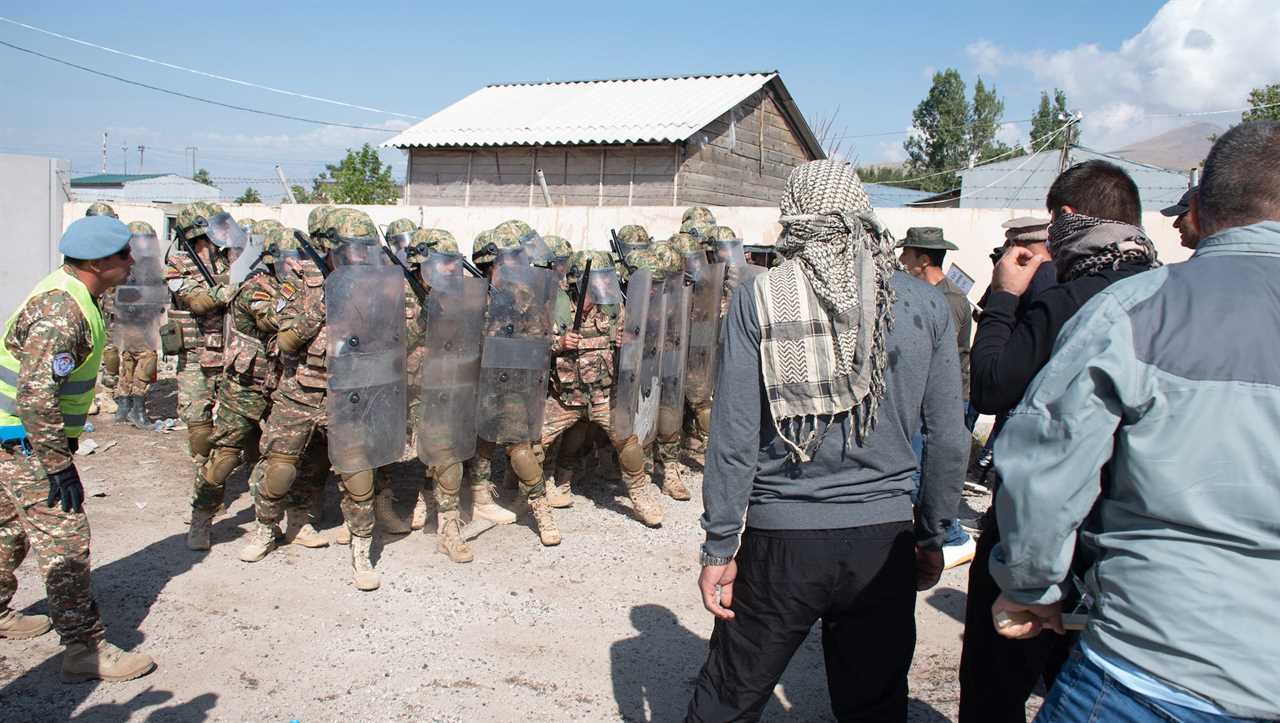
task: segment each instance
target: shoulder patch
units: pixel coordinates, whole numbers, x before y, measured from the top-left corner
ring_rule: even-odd
[[[281,284],[279,291],[280,295],[287,299],[291,299],[295,297],[297,293],[297,288],[292,281],[286,281]]]
[[[178,292],[181,288],[184,282],[182,278],[176,278],[168,280],[167,285],[168,289],[172,292]]]
[[[75,357],[70,353],[66,352],[62,352],[54,355],[52,359],[52,370],[55,377],[66,377],[75,369]]]
[[[252,292],[251,297],[251,301],[259,302],[272,300],[275,296],[268,289],[262,288],[255,288]]]
[[[279,299],[276,303],[275,307],[275,311],[278,313],[284,310],[287,305],[288,301],[285,299]]]

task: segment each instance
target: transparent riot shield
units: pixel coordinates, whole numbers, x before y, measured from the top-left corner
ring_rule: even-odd
[[[653,285],[651,274],[648,270],[638,270],[630,275],[627,291],[627,301],[624,309],[623,330],[616,358],[615,386],[611,401],[610,421],[615,437],[625,439],[636,433],[636,412],[638,405],[640,385],[640,373],[644,349],[645,325],[651,289]]]
[[[242,283],[254,269],[262,265],[261,258],[264,251],[264,237],[259,235],[251,235],[246,238],[244,247],[237,252],[234,248],[231,253],[236,256],[231,265],[228,273],[231,281],[236,284]]]
[[[540,440],[548,381],[555,300],[560,282],[553,270],[513,265],[495,265],[484,330],[476,416],[477,433],[481,438],[499,444]]]
[[[710,403],[713,395],[716,375],[715,369],[719,342],[720,320],[719,315],[726,268],[724,263],[707,264],[700,278],[691,286],[686,366],[685,395],[692,404]]]
[[[682,429],[684,406],[684,392],[687,356],[687,345],[692,287],[685,284],[681,275],[665,281],[663,294],[664,314],[663,347],[660,365],[660,382],[661,388],[658,419],[658,433],[664,437],[679,434]]]
[[[440,466],[469,459],[475,454],[477,433],[477,396],[488,287],[487,280],[453,275],[435,279],[426,306],[427,332],[424,341],[425,352],[418,380],[420,403],[415,424],[418,456],[424,464]]]
[[[111,322],[112,342],[122,351],[154,351],[160,348],[159,328],[163,324],[170,299],[170,295],[165,285],[162,254],[157,237],[153,235],[135,235],[129,240],[134,263],[126,283],[115,288],[114,315]]]
[[[401,459],[406,441],[407,398],[404,276],[397,267],[366,265],[338,265],[325,281],[328,346],[328,445],[330,460],[336,472],[351,473],[383,466]]]
[[[206,235],[217,247],[230,250],[231,255],[235,255],[244,249],[247,243],[248,237],[245,231],[228,212],[223,211],[215,214],[207,221]]]
[[[653,442],[657,434],[661,387],[661,369],[665,330],[664,282],[655,282],[650,285],[644,333],[643,352],[640,365],[638,402],[635,423],[637,436],[642,446],[647,446]]]

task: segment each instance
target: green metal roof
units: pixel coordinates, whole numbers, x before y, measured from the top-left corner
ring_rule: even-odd
[[[99,174],[71,179],[71,186],[123,185],[124,183],[161,177],[172,174]]]

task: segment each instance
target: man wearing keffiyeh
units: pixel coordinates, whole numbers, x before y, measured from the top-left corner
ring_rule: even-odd
[[[725,316],[705,472],[701,588],[704,605],[716,618],[709,654],[689,706],[688,721],[735,720],[757,717],[795,650],[821,618],[832,708],[836,718],[906,719],[908,669],[913,655],[915,591],[935,585],[941,570],[942,519],[954,517],[967,460],[956,336],[950,308],[939,291],[902,271],[894,255],[894,242],[878,220],[854,170],[845,164],[823,159],[794,169],[780,201],[782,234],[775,246],[784,263],[745,282],[735,292]],[[916,464],[910,436],[923,425],[928,433],[918,509],[910,501]]]

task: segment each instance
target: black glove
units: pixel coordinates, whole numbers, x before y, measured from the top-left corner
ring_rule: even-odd
[[[84,497],[84,490],[78,472],[73,464],[62,471],[48,475],[49,485],[49,492],[46,506],[52,508],[59,501],[64,512],[83,513],[82,505]]]

